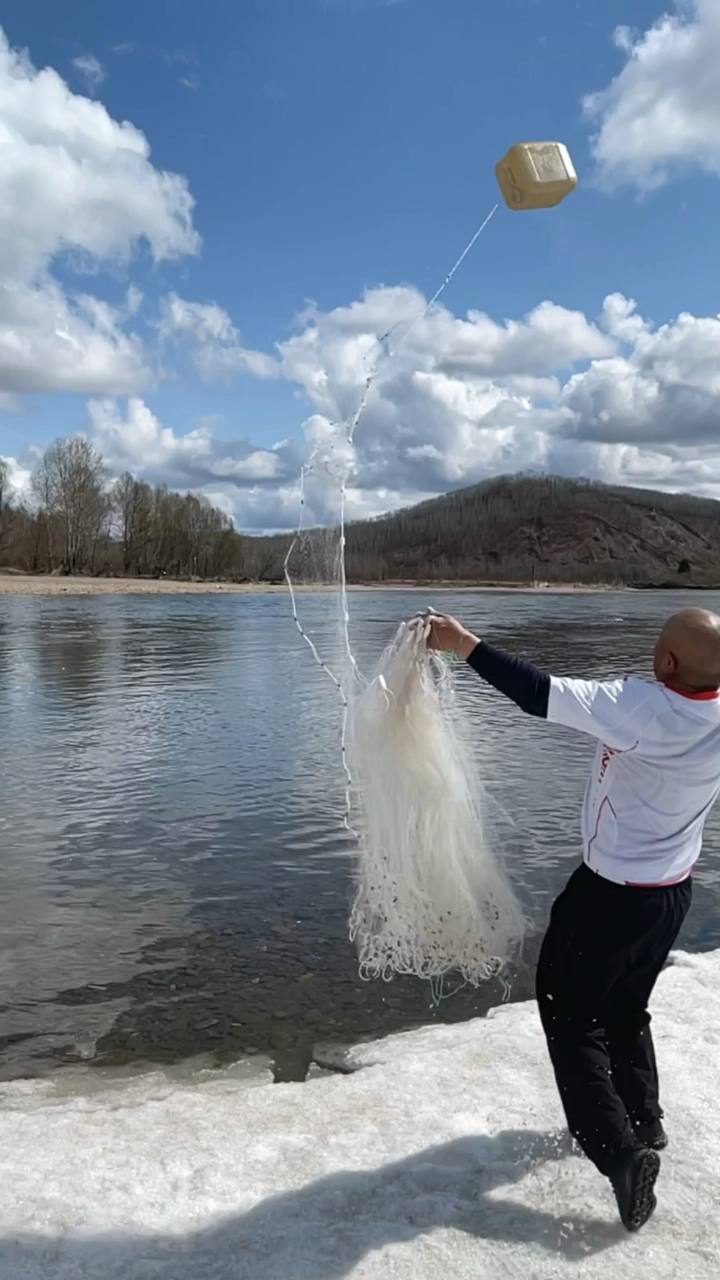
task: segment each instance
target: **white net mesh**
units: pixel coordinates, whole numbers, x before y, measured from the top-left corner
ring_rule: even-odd
[[[481,790],[463,738],[461,715],[454,693],[450,665],[427,650],[428,620],[420,618],[403,624],[382,657],[377,676],[351,703],[351,758],[359,810],[359,847],[355,899],[351,919],[351,935],[358,949],[361,974],[369,979],[405,973],[436,981],[454,973],[474,985],[504,970],[523,938],[524,918],[507,876],[485,840]]]
[[[345,556],[348,488],[356,469],[356,446],[362,438],[361,420],[371,411],[383,371],[438,300],[496,210],[490,212],[426,307],[370,344],[357,379],[355,407],[344,420],[334,423],[317,415],[306,424],[309,459],[302,472],[301,520],[284,562],[295,622],[313,657],[334,682],[342,704],[341,751],[346,783],[346,827],[357,843],[356,890],[349,931],[358,949],[361,975],[368,978],[415,975],[437,984],[453,973],[474,985],[500,972],[510,960],[523,935],[523,916],[504,871],[485,841],[480,790],[462,734],[462,720],[455,702],[449,664],[427,651],[427,618],[405,623],[382,658],[376,678],[365,685],[351,647]],[[312,629],[303,625],[302,591],[334,588],[337,609],[329,627]]]

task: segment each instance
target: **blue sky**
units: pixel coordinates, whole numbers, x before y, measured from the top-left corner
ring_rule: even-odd
[[[248,528],[286,524],[305,438],[351,406],[362,380],[362,337],[431,295],[478,223],[497,200],[494,161],[517,139],[549,137],[567,142],[579,173],[579,190],[556,211],[520,215],[501,209],[442,298],[443,308],[379,388],[357,450],[356,513],[382,509],[521,465],[715,493],[720,477],[714,358],[720,354],[719,296],[714,266],[720,91],[715,86],[720,24],[708,0],[663,13],[662,0],[294,0],[210,0],[204,7],[131,0],[120,8],[68,0],[62,6],[6,0],[1,19],[11,50],[27,49],[32,67],[8,53],[0,83],[0,117],[14,143],[3,174],[16,202],[0,228],[6,271],[14,281],[17,236],[32,242],[5,317],[5,355],[0,350],[0,451],[13,458],[20,487],[33,452],[59,434],[88,431],[116,470],[126,465],[154,480],[206,489]],[[139,168],[126,166],[121,122],[129,121],[151,150]],[[92,369],[71,370],[59,344],[98,349]],[[48,287],[68,314],[44,334],[41,314]],[[109,305],[105,317],[77,315],[78,293]],[[543,303],[556,306],[509,339],[505,320],[519,325]],[[636,300],[636,317],[616,305],[598,322],[608,295]],[[45,84],[36,72],[51,67],[70,90],[59,105],[57,79]],[[317,309],[299,328],[296,319],[310,299]],[[468,327],[467,312],[485,313],[488,322]],[[162,190],[162,173],[176,175],[172,191]],[[592,110],[582,104],[593,93],[605,94]],[[17,291],[29,291],[31,318]],[[346,310],[360,308],[348,329]]]

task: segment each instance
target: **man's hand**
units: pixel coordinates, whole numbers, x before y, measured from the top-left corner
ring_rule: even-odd
[[[466,659],[479,643],[479,638],[465,628],[454,618],[448,615],[440,614],[433,614],[431,618],[431,631],[428,641],[428,647],[445,652],[453,652]]]

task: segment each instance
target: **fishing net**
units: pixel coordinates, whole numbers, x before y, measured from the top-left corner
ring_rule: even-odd
[[[305,426],[309,454],[301,476],[301,517],[284,562],[294,621],[318,665],[333,681],[342,705],[341,758],[345,789],[344,822],[355,852],[355,892],[349,927],[363,978],[390,978],[397,973],[430,980],[438,990],[450,974],[474,985],[504,970],[523,936],[523,916],[500,860],[493,854],[485,834],[482,795],[455,690],[451,663],[428,650],[429,615],[405,621],[381,658],[374,677],[366,681],[359,669],[352,646],[346,574],[347,505],[356,466],[356,433],[382,382],[383,373],[416,324],[429,312],[490,219],[481,226],[424,311],[368,343],[361,375],[347,393],[356,406],[335,424],[317,414]],[[312,609],[303,589],[312,588]]]
[[[449,662],[427,650],[430,620],[426,616],[403,623],[383,655],[375,678],[353,698],[350,710],[351,761],[359,809],[359,841],[355,900],[351,917],[351,936],[357,945],[361,975],[373,978],[409,973],[436,982],[455,972],[473,986],[503,970],[523,937],[524,918],[502,866],[492,852],[486,839],[482,793],[468,746],[467,736]]]

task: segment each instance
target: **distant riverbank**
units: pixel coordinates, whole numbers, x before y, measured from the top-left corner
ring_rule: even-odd
[[[234,594],[251,593],[277,593],[288,590],[283,583],[254,582],[238,583],[163,579],[79,577],[44,575],[29,575],[0,572],[0,595],[89,596],[111,594],[205,594],[219,592]],[[350,591],[381,590],[418,590],[437,591],[458,590],[538,592],[560,593],[623,590],[623,587],[509,583],[435,582],[419,580],[353,584],[348,587]]]
[[[0,573],[0,595],[78,595],[89,596],[111,594],[206,594],[212,592],[241,593],[261,591],[281,591],[285,589],[282,585],[220,583],[203,581],[178,581],[170,579],[114,578],[8,574]]]

